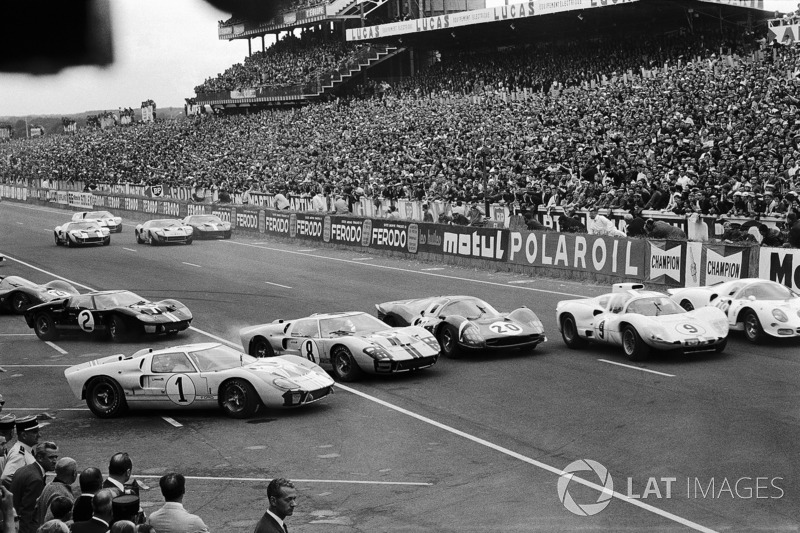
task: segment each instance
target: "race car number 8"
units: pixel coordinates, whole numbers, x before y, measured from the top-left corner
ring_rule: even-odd
[[[82,310],[78,316],[78,324],[81,329],[86,332],[90,332],[94,331],[95,327],[95,322],[91,311],[87,310]]]
[[[301,352],[302,356],[315,363],[319,363],[319,356],[318,349],[315,342],[311,339],[307,339],[303,344],[301,348]]]
[[[519,334],[522,330],[520,327],[512,323],[497,322],[490,325],[489,329],[494,332],[500,334],[509,335]]]

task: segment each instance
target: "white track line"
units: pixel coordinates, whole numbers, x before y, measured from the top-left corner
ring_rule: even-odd
[[[264,281],[266,282],[263,283],[267,284],[288,289],[292,289],[292,287],[271,282]]]
[[[370,257],[367,257],[363,258],[355,258],[350,261],[355,261],[359,262],[364,261],[370,261],[374,259],[375,258]]]
[[[312,252],[317,251],[314,249],[306,249],[302,250],[298,250],[298,252]]]
[[[508,284],[521,284],[534,283],[538,281],[539,280],[517,280],[515,281],[509,281]]]
[[[302,255],[327,260],[360,265],[371,268],[377,268],[419,274],[428,276],[475,283],[509,288],[507,283],[503,283],[472,279],[418,270],[409,269],[385,265],[365,263],[347,259],[335,258],[327,256],[301,253],[297,251],[261,246],[229,240],[221,241],[222,243],[231,244],[297,255]],[[582,295],[529,287],[518,287],[519,289],[524,290],[581,298],[586,298],[586,295]]]
[[[374,485],[389,485],[412,486],[432,486],[432,483],[422,482],[404,482],[382,481],[358,480],[320,479],[300,479],[292,477],[292,482],[313,483],[357,484]],[[224,481],[265,482],[271,481],[271,478],[228,477],[197,476],[185,476],[186,479],[201,480]],[[143,478],[160,479],[161,475],[142,475],[137,473],[136,478]]]
[[[173,426],[177,428],[183,427],[183,425],[172,418],[170,417],[164,416],[161,418]]]
[[[54,343],[50,341],[45,341],[45,343],[63,355],[66,355],[68,352],[60,347]]]
[[[187,262],[182,262],[182,264],[183,264],[199,268],[203,268],[199,265]]]
[[[652,370],[631,365],[629,365],[617,362],[604,359],[598,359],[598,361],[627,368],[655,374],[667,377],[675,377],[675,375],[665,373]]]
[[[137,250],[128,248],[127,247],[123,247],[122,249],[127,251],[136,252],[137,252]]]
[[[19,365],[11,364],[4,364],[3,367],[6,368],[67,368],[74,365],[67,365],[45,364],[33,364],[27,365],[23,364]]]
[[[4,334],[0,334],[0,336],[35,336],[35,333],[2,333]]]
[[[422,271],[437,271],[444,270],[444,268],[442,267],[432,267],[434,268],[429,268],[419,269]]]

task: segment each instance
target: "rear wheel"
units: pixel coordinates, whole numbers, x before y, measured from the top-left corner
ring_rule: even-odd
[[[758,317],[754,311],[749,310],[745,312],[743,318],[744,332],[747,340],[755,344],[761,343],[764,339],[764,333],[763,328]]]
[[[459,355],[458,337],[458,333],[455,327],[449,324],[444,324],[440,329],[437,336],[437,340],[438,340],[442,350],[442,354],[447,357],[455,357]]]
[[[49,314],[43,312],[38,314],[34,318],[34,329],[36,334],[41,340],[48,341],[54,340],[58,338],[59,334],[56,328],[54,320]]]
[[[587,344],[585,340],[579,336],[577,326],[574,317],[570,314],[566,314],[562,319],[562,337],[568,348],[575,349],[583,348]]]
[[[119,342],[125,339],[127,328],[125,323],[121,317],[117,315],[113,315],[110,319],[107,326],[109,339],[113,342]]]
[[[122,388],[116,381],[110,378],[102,377],[94,380],[90,383],[87,389],[86,400],[88,408],[99,418],[109,418],[117,416],[125,410],[127,405]]]
[[[230,417],[240,419],[249,417],[253,415],[257,409],[260,403],[260,399],[252,385],[244,379],[234,379],[225,384],[220,394],[220,404],[225,414]]]
[[[250,349],[250,355],[259,358],[275,357],[274,350],[271,345],[265,338],[259,338],[252,341]]]
[[[13,311],[17,314],[23,314],[32,304],[30,297],[26,294],[21,292],[17,292],[12,299],[12,307]]]
[[[333,372],[337,379],[341,381],[348,382],[354,381],[361,376],[362,371],[353,358],[349,350],[343,346],[338,346],[333,351],[331,355],[331,363],[333,368]]]
[[[622,343],[625,354],[631,361],[638,361],[647,357],[650,352],[650,347],[646,344],[644,342],[633,326],[625,326],[622,333]]]

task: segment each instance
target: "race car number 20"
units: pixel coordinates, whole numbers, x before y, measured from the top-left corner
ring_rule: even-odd
[[[165,387],[168,398],[174,403],[181,406],[190,405],[196,399],[196,390],[193,381],[186,374],[175,374],[169,378]]]
[[[498,334],[509,335],[514,335],[518,334],[522,332],[522,328],[512,323],[499,322],[495,322],[489,326],[490,330]]]

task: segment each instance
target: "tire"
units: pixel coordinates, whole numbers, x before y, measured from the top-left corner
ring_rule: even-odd
[[[34,329],[37,336],[44,341],[51,341],[56,339],[59,337],[59,333],[56,327],[55,322],[51,315],[44,312],[40,312],[34,318]]]
[[[231,237],[231,232],[225,232],[223,236],[224,239],[230,239]]]
[[[449,358],[457,357],[460,353],[458,343],[458,333],[455,327],[449,324],[444,324],[439,330],[437,336],[443,355]]]
[[[261,338],[257,338],[250,342],[250,355],[259,358],[267,358],[276,356],[274,350],[269,342],[265,339]]]
[[[647,357],[650,352],[650,347],[645,344],[633,326],[625,326],[622,332],[622,345],[626,356],[632,361],[639,361]]]
[[[58,237],[58,236],[54,231],[54,239],[56,246],[62,246],[63,243],[62,243]]]
[[[334,375],[339,381],[350,382],[357,380],[363,372],[353,358],[349,350],[343,346],[337,346],[331,354],[331,362]]]
[[[111,342],[119,342],[125,340],[127,332],[127,327],[122,318],[118,315],[112,315],[107,325],[108,337]]]
[[[725,349],[727,345],[727,338],[715,347],[714,352],[715,353],[722,353]]]
[[[78,246],[77,245],[77,243],[75,243],[71,240],[69,236],[67,236],[66,241],[66,246],[69,248]]]
[[[587,342],[579,336],[576,323],[572,314],[567,314],[562,317],[562,338],[567,347],[571,349],[579,349],[586,346]]]
[[[100,418],[110,418],[115,417],[121,414],[127,409],[127,405],[124,393],[121,387],[115,380],[105,377],[93,379],[89,384],[86,393],[86,402],[91,412]]]
[[[691,301],[687,299],[685,299],[681,301],[680,305],[683,309],[687,311],[691,311],[695,310],[695,308]]]
[[[154,238],[152,234],[149,234],[149,236],[148,241],[151,246],[155,246],[159,245],[159,243],[156,238]]]
[[[225,383],[219,395],[221,408],[226,415],[232,418],[242,419],[247,418],[253,415],[261,403],[260,399],[252,385],[244,379],[234,379]]]
[[[750,342],[756,344],[763,342],[765,335],[759,319],[755,312],[751,310],[746,310],[743,316],[743,327],[746,339]]]
[[[111,240],[110,237],[111,236],[109,236],[104,239],[102,244],[103,246],[107,246],[110,245]]]
[[[29,296],[26,294],[21,292],[17,292],[12,299],[11,304],[12,309],[14,313],[20,315],[25,313],[29,307],[31,307],[32,303]]]
[[[143,238],[142,240],[141,234],[137,232],[136,235],[136,240],[137,244],[144,244],[145,242]]]
[[[191,237],[187,239],[186,242],[187,245],[192,245],[193,241],[193,237],[192,239]]]

